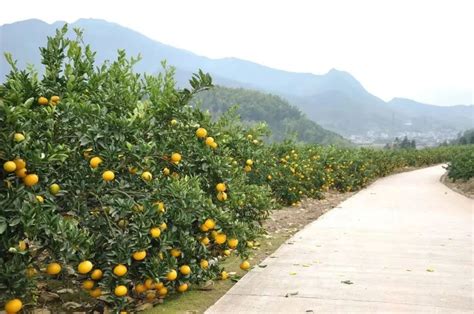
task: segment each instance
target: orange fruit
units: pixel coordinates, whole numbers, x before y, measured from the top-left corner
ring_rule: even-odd
[[[54,195],[57,195],[58,194],[60,190],[60,186],[58,184],[54,183],[55,184],[52,184],[49,188],[50,193]]]
[[[216,224],[214,220],[210,218],[208,218],[204,223],[205,226],[210,230],[214,228]]]
[[[5,305],[5,309],[6,313],[16,313],[20,311],[22,309],[23,305],[21,300],[19,299],[11,299],[13,300],[9,300]]]
[[[120,277],[123,276],[127,273],[127,268],[126,266],[122,264],[119,264],[114,267],[113,272],[116,276]]]
[[[144,284],[137,284],[135,287],[135,291],[140,294],[141,293],[145,292],[147,289]]]
[[[227,272],[226,271],[222,271],[220,275],[221,280],[224,280],[228,279],[229,276]]]
[[[160,226],[161,231],[163,231],[167,229],[167,225],[164,221]]]
[[[203,223],[200,227],[200,230],[204,232],[206,232],[210,229],[204,224]]]
[[[205,138],[207,135],[207,130],[203,128],[198,128],[196,131],[196,136],[199,138]]]
[[[109,170],[103,172],[102,177],[104,181],[110,181],[114,180],[115,176],[114,172]]]
[[[14,161],[8,161],[3,164],[3,168],[6,172],[11,173],[9,172],[13,172],[15,171],[17,167]]]
[[[55,104],[56,104],[60,101],[60,97],[56,95],[55,95],[51,97],[51,102]]]
[[[204,259],[203,258],[200,262],[200,267],[204,269],[207,269],[209,265],[208,261]]]
[[[158,290],[159,295],[163,297],[167,295],[168,291],[166,287],[164,287]]]
[[[27,169],[25,168],[18,169],[18,167],[16,171],[15,170],[15,175],[20,178],[25,178],[27,175]]]
[[[103,272],[99,269],[95,269],[91,274],[91,278],[94,280],[100,280],[102,278],[103,274]]]
[[[40,195],[38,195],[35,197],[36,199],[39,203],[43,203],[44,202],[44,198]]]
[[[215,242],[218,244],[222,244],[226,242],[226,234],[222,233],[218,233],[215,237]]]
[[[46,270],[47,274],[52,275],[56,275],[60,273],[61,271],[61,265],[58,263],[54,262],[47,265],[47,269]]]
[[[229,248],[234,249],[237,247],[239,241],[238,240],[238,239],[233,238],[228,240],[228,244]]]
[[[176,164],[180,162],[182,158],[182,156],[178,153],[173,153],[171,156],[171,161]]]
[[[144,285],[146,288],[147,289],[154,289],[155,287],[155,283],[153,279],[149,278],[147,280],[146,278]]]
[[[215,149],[219,146],[218,145],[216,142],[212,142],[214,143],[211,143],[210,147],[213,149]]]
[[[94,287],[95,283],[94,281],[90,280],[85,280],[82,285],[83,289],[87,290],[91,290]]]
[[[182,285],[178,286],[177,290],[180,292],[184,292],[188,290],[188,284],[184,283],[185,284],[180,284]]]
[[[225,192],[218,192],[217,197],[218,200],[221,201],[226,201],[228,196],[227,197],[227,193]]]
[[[137,261],[139,261],[143,260],[146,256],[147,254],[145,250],[141,250],[143,251],[137,251],[132,254],[133,259]]]
[[[166,276],[167,280],[172,281],[174,281],[177,277],[177,272],[174,270],[172,270],[168,272]]]
[[[96,156],[91,158],[89,163],[91,168],[95,168],[94,169],[98,167],[103,161],[101,158]]]
[[[191,272],[191,268],[187,265],[182,265],[179,269],[182,274],[185,275],[189,275]]]
[[[124,296],[127,294],[128,290],[126,286],[122,285],[117,285],[119,286],[116,286],[114,290],[114,294],[119,297]]]
[[[205,141],[205,144],[208,146],[212,146],[212,145],[215,141],[214,142],[214,138],[210,137],[207,137]]]
[[[249,172],[253,169],[249,166],[247,164],[244,168],[245,173],[246,172]]]
[[[202,238],[201,238],[200,242],[204,245],[208,245],[210,241],[208,237],[204,237]]]
[[[246,261],[244,261],[240,264],[240,268],[243,270],[247,271],[250,267],[250,263],[249,262],[245,260]]]
[[[78,272],[81,274],[86,274],[92,270],[93,266],[92,262],[91,262],[87,260],[86,261],[82,261],[78,266]]]
[[[151,173],[147,171],[146,171],[141,174],[141,178],[145,181],[151,181],[153,177]]]
[[[166,167],[165,167],[162,172],[163,172],[163,175],[168,176],[170,173],[170,169]]]
[[[160,237],[161,233],[161,229],[158,227],[154,227],[150,229],[150,233],[151,237],[156,238]]]
[[[171,255],[174,257],[180,257],[181,255],[181,251],[178,249],[172,249],[171,251]]]
[[[25,140],[25,136],[21,133],[15,133],[14,136],[14,141],[17,142],[23,142],[21,141]]]
[[[48,105],[49,102],[47,98],[45,97],[39,97],[38,102],[39,105]]]
[[[215,188],[216,188],[216,191],[219,192],[225,192],[226,190],[226,185],[223,183],[218,183]]]
[[[102,290],[100,288],[96,288],[96,289],[91,290],[89,293],[91,297],[96,298],[100,297],[102,294]]]
[[[13,161],[14,162],[16,166],[16,170],[17,170],[21,169],[26,168],[26,163],[23,159],[19,158],[18,158]]]
[[[246,165],[251,166],[253,165],[253,161],[251,159],[247,159],[246,161]]]

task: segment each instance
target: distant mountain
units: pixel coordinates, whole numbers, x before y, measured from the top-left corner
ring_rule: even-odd
[[[441,107],[421,104],[408,100],[394,99],[388,103],[371,94],[349,73],[333,69],[322,76],[309,73],[297,73],[279,70],[236,58],[211,59],[155,41],[139,33],[119,25],[101,20],[81,19],[70,26],[83,28],[85,41],[97,52],[97,62],[115,58],[117,49],[125,48],[129,55],[141,55],[144,59],[135,67],[138,72],[156,72],[160,70],[160,61],[166,59],[169,64],[177,68],[177,80],[184,85],[190,74],[200,68],[212,75],[217,84],[230,87],[241,87],[273,93],[285,98],[302,110],[310,118],[326,128],[346,136],[366,136],[377,137],[379,133],[387,137],[410,133],[410,139],[425,134],[434,137],[448,138],[474,124],[474,106]],[[9,51],[19,60],[19,64],[24,66],[27,62],[39,65],[39,56],[38,47],[44,45],[47,35],[51,35],[65,22],[57,22],[51,25],[38,20],[29,20],[0,26],[0,51]],[[8,71],[5,61],[0,60],[0,81]]]
[[[281,98],[277,96],[257,91],[240,88],[231,88],[218,86],[210,90],[200,93],[195,100],[195,104],[217,116],[227,111],[234,106],[238,106],[238,113],[243,120],[252,123],[263,121],[268,125],[271,131],[270,141],[280,141],[292,138],[300,142],[349,145],[349,142],[339,135],[333,132],[326,130],[308,118],[297,108]]]

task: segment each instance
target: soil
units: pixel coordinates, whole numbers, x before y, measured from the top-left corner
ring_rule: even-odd
[[[458,180],[454,181],[452,179],[448,178],[447,174],[446,174],[441,177],[441,182],[454,191],[463,195],[469,198],[474,199],[474,178],[470,178],[472,179],[466,181],[462,180]]]

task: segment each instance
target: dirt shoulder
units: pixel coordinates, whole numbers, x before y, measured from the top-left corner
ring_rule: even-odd
[[[461,180],[456,180],[455,183],[452,179],[448,178],[447,174],[445,174],[441,177],[440,181],[446,185],[448,187],[454,191],[463,195],[469,198],[474,199],[474,177],[469,180],[465,181]]]

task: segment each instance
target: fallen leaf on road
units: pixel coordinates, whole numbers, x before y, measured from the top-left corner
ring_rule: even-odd
[[[352,285],[354,283],[352,281],[348,280],[343,280],[345,281],[341,281],[341,283],[349,285]]]
[[[426,269],[427,272],[434,272],[434,270],[432,269]]]
[[[291,272],[288,274],[292,275],[296,275],[298,273],[294,272]]]

